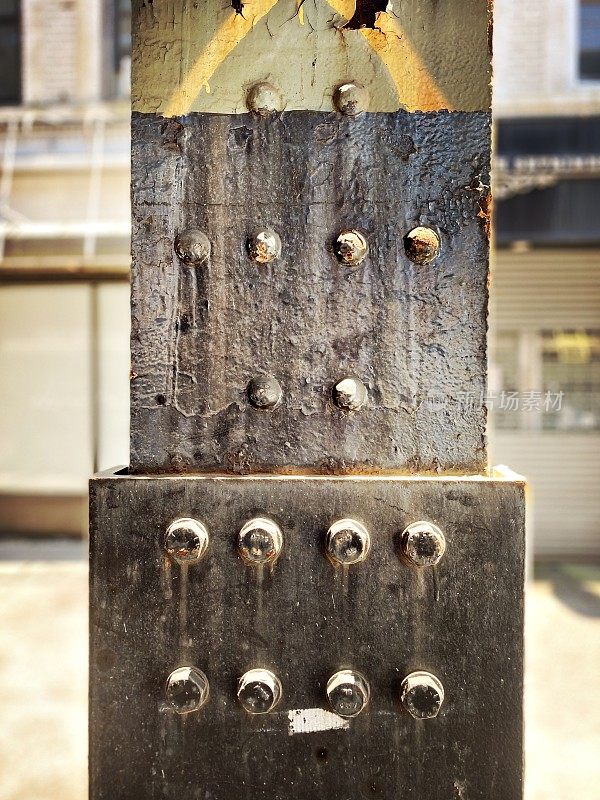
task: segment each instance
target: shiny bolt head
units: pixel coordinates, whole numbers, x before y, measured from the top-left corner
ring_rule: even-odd
[[[283,539],[280,527],[274,522],[266,518],[254,518],[245,524],[239,532],[238,541],[238,549],[243,559],[249,564],[260,565],[274,562],[281,552]]]
[[[185,714],[196,711],[202,707],[207,701],[209,696],[209,684],[206,675],[201,671],[193,667],[180,667],[172,672],[167,679],[165,692],[166,700],[171,709],[180,714]]]
[[[335,90],[333,96],[333,101],[336,108],[342,113],[349,116],[355,116],[367,110],[369,105],[369,93],[362,84],[355,82],[349,82],[339,85]]]
[[[282,397],[282,391],[281,386],[274,376],[262,375],[252,379],[249,383],[247,389],[247,393],[249,401],[255,408],[263,410],[273,410],[280,404]]]
[[[263,229],[256,232],[249,237],[248,242],[248,252],[251,259],[260,264],[266,264],[272,262],[280,257],[282,248],[280,236],[274,231],[270,229]]]
[[[351,377],[345,377],[336,383],[333,389],[333,400],[336,406],[344,411],[351,412],[358,411],[363,407],[367,400],[368,394],[365,384],[359,379]]]
[[[370,696],[370,689],[368,681],[361,673],[353,670],[340,670],[329,678],[326,690],[330,704],[336,714],[347,718],[354,717],[361,713],[368,703]]]
[[[421,265],[426,265],[431,263],[439,256],[440,250],[440,239],[436,231],[428,227],[420,226],[411,230],[404,238],[404,246],[407,257],[416,264]]]
[[[446,541],[443,532],[434,524],[424,521],[420,521],[411,524],[404,530],[401,536],[401,544],[403,555],[416,567],[433,567],[441,560],[446,548]]]
[[[264,116],[281,111],[284,105],[282,95],[278,88],[269,82],[261,82],[252,86],[247,93],[246,103],[249,110],[260,116]]]
[[[196,229],[186,229],[178,234],[175,240],[174,247],[175,252],[179,259],[186,265],[196,267],[204,266],[208,262],[211,252],[211,245],[209,239],[203,231]]]
[[[337,259],[342,263],[349,266],[358,266],[363,262],[368,253],[368,244],[364,235],[355,229],[349,229],[341,232],[336,240],[334,248]]]
[[[326,538],[326,548],[328,557],[335,565],[352,565],[365,560],[370,549],[371,541],[369,531],[360,523],[351,519],[343,519],[335,522],[329,529]]]
[[[167,529],[165,540],[165,549],[168,555],[176,562],[182,564],[188,564],[198,562],[206,552],[209,542],[208,532],[204,525],[195,519],[187,518],[182,518],[171,523]]]
[[[438,715],[444,700],[444,690],[440,680],[430,673],[422,671],[415,671],[403,679],[401,686],[401,702],[408,713],[415,719],[431,719]]]
[[[265,669],[250,669],[239,679],[237,695],[240,702],[246,711],[251,714],[262,714],[270,712],[278,703],[282,694],[281,682],[275,674]]]

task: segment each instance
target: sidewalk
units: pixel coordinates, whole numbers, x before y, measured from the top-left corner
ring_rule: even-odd
[[[600,566],[564,565],[541,566],[536,572],[536,580],[529,586],[526,609],[526,800],[595,800],[600,797]]]
[[[48,543],[41,548],[46,561],[27,560],[40,552],[39,546],[1,544],[0,554],[0,600],[2,619],[0,628],[0,800],[85,800],[87,793],[86,765],[87,641],[87,567],[77,544]],[[600,567],[552,565],[542,568],[528,589],[526,730],[527,800],[595,800],[600,786]]]

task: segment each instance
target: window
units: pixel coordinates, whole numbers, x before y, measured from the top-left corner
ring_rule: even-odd
[[[493,352],[489,369],[488,409],[493,416],[494,427],[499,430],[509,430],[519,426],[514,410],[506,400],[519,390],[519,342],[517,333],[500,331],[495,336],[492,344]]]
[[[129,94],[130,89],[131,51],[131,0],[115,0],[114,46],[115,66],[115,71],[117,78],[117,96],[125,96]]]
[[[579,60],[579,76],[585,80],[600,80],[600,0],[580,0]]]
[[[0,104],[19,104],[21,99],[21,28],[20,5],[19,0],[0,0]]]
[[[128,96],[130,91],[131,47],[131,0],[106,0],[103,5],[104,11],[104,96],[109,99],[114,98],[122,98]]]
[[[600,331],[568,330],[542,332],[542,371],[543,391],[555,396],[562,394],[562,402],[556,405],[555,412],[542,415],[542,428],[547,429],[587,430],[600,428]]]
[[[554,330],[544,331],[496,332],[490,368],[490,386],[487,402],[496,430],[600,430],[600,330]]]

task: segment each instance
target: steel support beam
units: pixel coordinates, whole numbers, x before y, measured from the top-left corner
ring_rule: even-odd
[[[520,800],[522,793],[522,728],[524,503],[522,479],[488,472],[484,432],[490,189],[490,12],[486,0],[420,0],[304,2],[265,0],[244,2],[134,0],[132,163],[132,378],[131,459],[128,469],[97,476],[91,483],[90,795],[93,800],[155,798],[218,800],[353,800],[385,798]]]

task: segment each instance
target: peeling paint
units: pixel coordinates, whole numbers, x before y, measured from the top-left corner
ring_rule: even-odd
[[[318,708],[309,708],[307,709],[293,709],[288,712],[289,726],[289,735],[304,734],[333,730],[347,730],[349,727],[349,720],[343,718],[334,713]]]
[[[179,117],[194,111],[214,113],[240,113],[246,111],[246,94],[252,83],[268,81],[279,87],[285,99],[285,110],[332,111],[332,95],[337,85],[356,78],[363,82],[370,95],[369,111],[420,111],[453,110],[476,111],[489,109],[491,72],[488,44],[488,4],[479,0],[391,0],[385,5],[377,0],[367,0],[357,6],[356,0],[317,0],[309,5],[301,0],[253,0],[231,3],[203,0],[191,4],[182,0],[156,5],[151,14],[141,0],[134,0],[134,45],[132,59],[132,104],[135,111]]]

